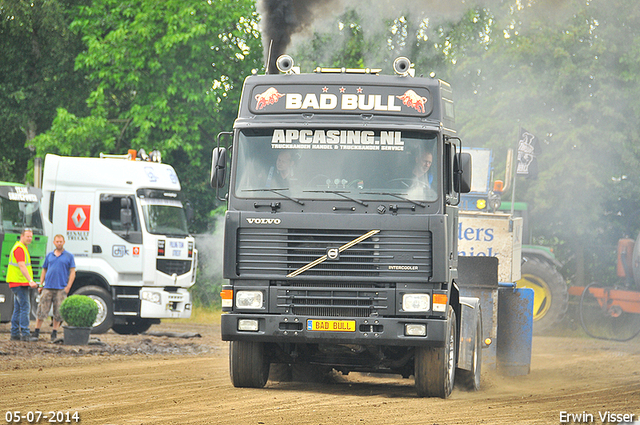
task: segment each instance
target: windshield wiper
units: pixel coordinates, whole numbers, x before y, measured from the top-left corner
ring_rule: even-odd
[[[345,195],[345,193],[350,193],[350,191],[325,190],[307,190],[303,192],[316,193],[328,193],[335,194],[344,198],[350,200],[366,207],[368,204],[362,201],[349,196]]]
[[[245,189],[241,191],[246,192],[253,192],[268,191],[279,195],[283,197],[299,204],[300,205],[304,205],[304,202],[303,202],[298,199],[291,197],[280,192],[281,191],[285,190],[289,190],[289,188],[262,188],[258,189]]]
[[[394,197],[424,208],[426,207],[426,204],[418,201],[415,201],[405,197],[407,194],[403,193],[397,194],[398,193],[386,192],[360,192],[361,194],[382,195],[392,196]]]

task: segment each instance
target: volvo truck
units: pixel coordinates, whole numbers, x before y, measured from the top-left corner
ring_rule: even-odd
[[[253,75],[245,80],[231,144],[226,146],[222,132],[212,156],[211,183],[226,202],[223,275],[230,282],[222,287],[222,339],[230,342],[230,374],[234,387],[264,387],[272,370],[280,376],[308,380],[332,370],[346,374],[353,372],[392,373],[414,378],[418,396],[449,397],[455,382],[474,390],[480,386],[481,350],[487,342],[482,340],[482,313],[478,297],[461,297],[458,281],[458,206],[462,193],[469,192],[471,175],[470,156],[461,152],[461,142],[454,129],[453,99],[450,84],[435,78],[415,78],[410,60],[401,57],[394,62],[395,75],[382,75],[379,69],[318,68],[314,73],[301,74],[287,55],[278,59],[279,74]],[[219,190],[229,188],[224,198]]]

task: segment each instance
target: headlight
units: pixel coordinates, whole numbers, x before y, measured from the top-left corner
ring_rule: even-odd
[[[156,292],[150,291],[142,291],[141,294],[141,299],[147,301],[160,305],[161,303],[161,294]]]
[[[426,325],[424,324],[406,324],[405,327],[405,335],[408,336],[426,336]]]
[[[263,307],[263,293],[260,291],[238,291],[236,294],[236,308],[243,309],[259,309]]]
[[[407,312],[425,312],[430,310],[430,298],[429,294],[403,294],[402,306],[403,310]]]
[[[238,330],[241,331],[250,331],[255,332],[259,330],[259,324],[258,320],[252,319],[240,319],[238,322]]]

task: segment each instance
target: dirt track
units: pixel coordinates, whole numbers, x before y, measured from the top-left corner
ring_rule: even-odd
[[[335,378],[332,384],[285,383],[269,382],[264,390],[236,389],[231,385],[228,374],[227,345],[219,340],[219,327],[188,324],[165,324],[152,327],[151,331],[197,332],[203,337],[186,339],[161,336],[122,336],[111,333],[99,336],[105,345],[82,347],[66,347],[45,342],[27,343],[9,341],[7,324],[0,327],[0,422],[7,411],[78,412],[82,424],[439,424],[559,424],[561,412],[573,414],[589,413],[593,415],[592,423],[601,424],[599,413],[634,414],[634,420],[640,421],[640,338],[628,343],[614,343],[583,339],[555,337],[535,337],[531,374],[525,377],[509,378],[483,373],[483,389],[475,394],[455,390],[449,400],[416,398],[412,380],[367,377],[358,374]]]

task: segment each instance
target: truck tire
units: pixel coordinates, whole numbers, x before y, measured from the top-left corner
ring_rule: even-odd
[[[475,337],[474,350],[472,360],[472,370],[457,369],[456,376],[456,385],[464,390],[471,391],[477,391],[480,389],[482,356],[482,321],[478,319]]]
[[[262,388],[265,386],[269,376],[270,363],[265,355],[264,344],[258,342],[232,341],[230,344],[229,356],[230,368],[230,372],[232,384],[236,387]]]
[[[517,288],[531,288],[534,292],[533,328],[535,333],[541,333],[550,329],[564,318],[568,307],[568,288],[562,276],[553,265],[539,258],[531,257],[526,257],[527,261],[522,265],[521,272],[521,278],[517,283]]]
[[[440,347],[417,347],[414,362],[414,373],[416,390],[419,397],[439,397],[445,399],[451,394],[454,385],[457,355],[456,350],[457,332],[456,317],[451,306],[449,306],[444,346]]]
[[[124,324],[113,324],[111,328],[117,333],[123,335],[135,335],[140,334],[146,331],[151,327],[152,323],[151,319],[137,318],[135,320],[128,322]]]
[[[106,332],[113,326],[113,304],[111,296],[105,289],[98,286],[89,285],[81,287],[76,291],[73,294],[88,296],[94,300],[98,306],[98,313],[91,332],[93,334],[101,334]]]

